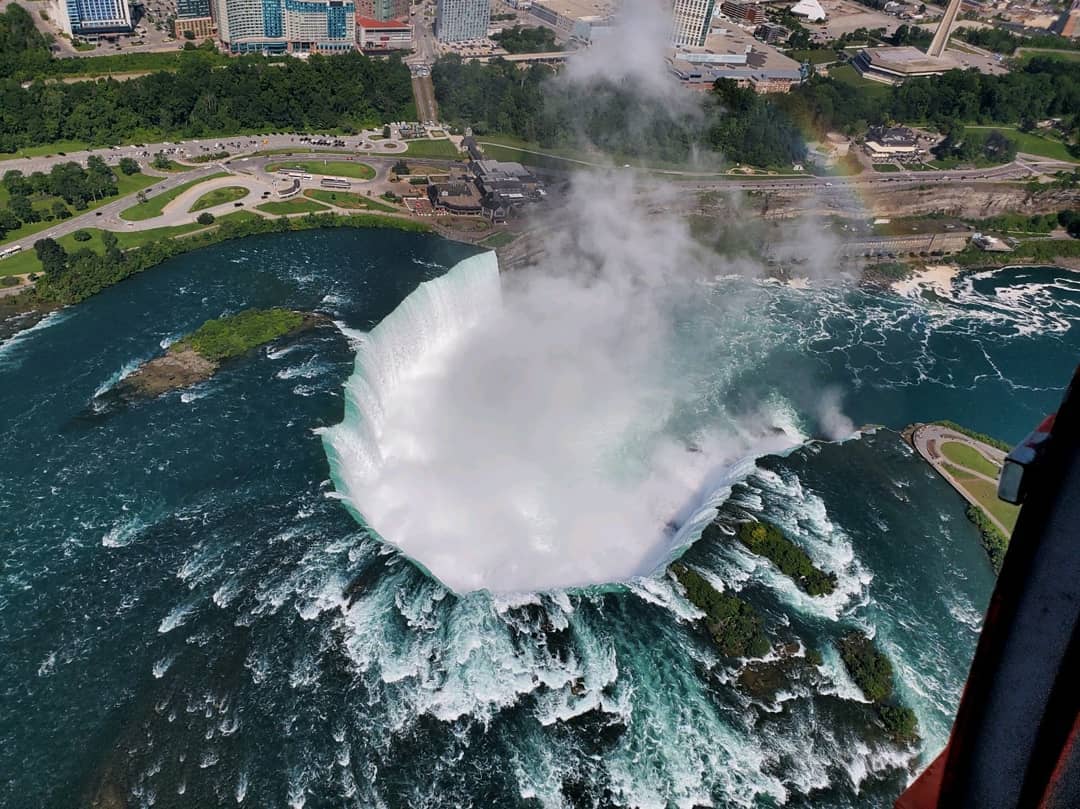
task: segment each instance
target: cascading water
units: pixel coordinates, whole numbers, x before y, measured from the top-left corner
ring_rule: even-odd
[[[346,386],[345,419],[322,435],[337,489],[359,519],[455,591],[530,592],[612,582],[650,574],[698,536],[734,483],[753,470],[753,456],[798,444],[797,428],[747,429],[716,411],[679,427],[680,389],[663,374],[668,360],[604,353],[609,329],[617,321],[599,308],[553,322],[540,294],[503,296],[494,252],[463,260],[442,277],[423,283],[361,341],[353,374]],[[558,301],[574,310],[590,292],[569,284]],[[663,350],[676,350],[676,341],[663,340]]]

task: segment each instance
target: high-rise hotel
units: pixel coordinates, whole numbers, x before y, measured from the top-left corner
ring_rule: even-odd
[[[84,36],[109,33],[130,32],[133,28],[128,0],[64,0],[59,5],[62,19],[58,21],[65,33]]]
[[[353,0],[214,0],[219,37],[232,53],[248,53],[253,52],[278,53],[339,52],[353,50],[356,45],[356,7]]]
[[[474,39],[482,39],[486,37],[490,21],[490,0],[437,0],[435,33],[438,40],[444,42],[457,42]]]
[[[673,0],[673,23],[671,37],[671,44],[676,47],[685,46],[698,47],[704,45],[705,39],[708,34],[714,11],[714,0]]]

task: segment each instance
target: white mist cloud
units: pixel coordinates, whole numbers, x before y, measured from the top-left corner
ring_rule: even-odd
[[[677,209],[681,191],[633,171],[575,173],[554,209],[532,224],[546,250],[537,267],[502,275],[502,304],[492,304],[474,279],[458,289],[454,273],[406,301],[376,335],[378,357],[362,358],[348,391],[356,411],[326,435],[339,489],[375,530],[459,593],[483,588],[500,593],[546,590],[623,580],[651,573],[665,561],[687,519],[707,517],[706,499],[752,468],[737,461],[790,446],[800,440],[793,415],[778,402],[728,407],[743,375],[753,373],[774,346],[758,328],[754,287],[723,300],[702,281],[731,273],[734,266],[696,244]],[[630,0],[617,33],[571,61],[561,81],[623,83],[648,97],[660,112],[679,112],[689,103],[662,65],[671,22],[662,5]]]

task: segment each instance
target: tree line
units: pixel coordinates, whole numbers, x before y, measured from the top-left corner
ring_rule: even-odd
[[[162,71],[124,81],[107,79],[67,84],[37,81],[25,88],[15,79],[0,79],[0,151],[11,152],[25,146],[72,140],[98,145],[141,139],[212,136],[262,131],[306,131],[335,128],[349,130],[414,117],[409,70],[398,58],[378,62],[358,53],[273,62],[258,56],[240,57],[218,66],[205,52],[186,52],[175,72]]]
[[[27,176],[18,170],[8,170],[0,182],[9,196],[7,205],[0,210],[0,239],[22,225],[55,219],[67,219],[71,214],[68,205],[78,211],[85,210],[91,202],[118,195],[117,178],[113,170],[99,156],[89,156],[86,168],[73,161],[55,164],[49,173],[35,172]],[[119,167],[126,175],[140,172],[138,162],[126,157]],[[51,206],[44,211],[34,207],[34,199],[55,198]]]
[[[1019,70],[1002,76],[955,70],[938,77],[911,80],[882,94],[868,93],[856,85],[817,75],[787,94],[760,96],[725,79],[717,82],[712,93],[701,94],[691,110],[672,111],[643,98],[630,87],[599,79],[585,87],[568,82],[550,81],[551,69],[536,65],[524,71],[498,58],[484,65],[451,55],[438,59],[431,73],[441,112],[450,122],[471,127],[478,134],[509,134],[546,147],[593,145],[616,155],[644,156],[673,161],[685,160],[695,148],[706,145],[735,162],[776,166],[800,162],[807,153],[802,134],[836,131],[859,135],[870,125],[896,122],[926,123],[944,132],[961,132],[961,123],[1010,124],[1061,116],[1074,142],[1080,125],[1080,64],[1036,57]],[[958,137],[949,144],[950,156],[965,160],[977,154],[996,160],[1011,159],[1010,146],[998,136],[969,135],[965,141]]]

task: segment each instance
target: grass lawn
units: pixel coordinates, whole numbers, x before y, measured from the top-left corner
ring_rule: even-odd
[[[326,189],[309,189],[304,191],[304,196],[321,202],[330,204],[340,208],[353,209],[363,209],[387,212],[396,212],[400,210],[371,198],[358,194]]]
[[[150,198],[145,202],[139,203],[121,212],[120,217],[128,221],[141,221],[162,215],[165,206],[185,191],[194,186],[212,179],[228,176],[228,172],[217,172],[206,177],[188,182]]]
[[[249,189],[238,186],[228,186],[212,190],[198,198],[188,211],[194,212],[219,205],[239,200],[249,195]]]
[[[311,174],[337,176],[369,180],[374,178],[376,174],[375,170],[367,164],[349,161],[321,160],[310,160],[306,161],[292,161],[280,163],[271,163],[266,166],[266,171],[271,173],[283,169],[298,169]]]
[[[23,148],[13,153],[0,153],[0,161],[15,159],[23,157],[55,156],[62,152],[66,153],[83,151],[91,147],[89,143],[76,141],[61,141],[53,143]]]
[[[91,202],[84,211],[75,211],[71,206],[67,206],[68,211],[75,215],[79,215],[138,191],[151,185],[161,179],[138,173],[129,176],[116,171],[118,194],[114,196]],[[37,223],[24,224],[18,228],[8,232],[0,242],[2,244],[24,238],[54,225],[57,221],[42,221]],[[48,197],[33,202],[34,208],[51,214],[51,205],[60,198]],[[0,186],[0,205],[6,205],[8,200],[8,192]]]
[[[883,173],[891,173],[900,172],[901,168],[894,164],[875,164],[873,167],[873,171]]]
[[[1033,48],[1018,48],[1016,60],[1017,59],[1022,66],[1035,57],[1042,57],[1059,60],[1070,61],[1080,61],[1080,51],[1070,50],[1060,50]]]
[[[836,51],[832,49],[820,49],[798,50],[788,51],[785,55],[794,60],[800,63],[808,61],[815,65],[824,63],[837,61]]]
[[[980,126],[970,125],[967,129],[984,129],[989,130],[996,129],[1017,142],[1018,151],[1025,153],[1068,162],[1080,162],[1077,158],[1071,155],[1066,144],[1059,140],[1045,137],[1035,133],[1026,133],[1010,126]]]
[[[1014,528],[1019,511],[1019,507],[1005,502],[997,498],[996,484],[979,479],[972,479],[963,481],[964,488],[975,497],[985,511],[989,513],[997,519],[1011,532]]]
[[[257,209],[273,215],[282,215],[317,212],[324,212],[328,210],[326,206],[311,200],[292,199],[290,200],[266,202],[256,206]]]
[[[942,467],[954,478],[958,481],[963,482],[973,479],[975,477],[969,470],[946,463],[942,462]]]
[[[498,248],[506,245],[512,242],[516,239],[518,234],[508,231],[500,231],[486,238],[480,242],[483,246],[493,248]]]
[[[941,452],[952,463],[985,475],[996,480],[1001,469],[995,464],[991,462],[971,446],[955,441],[945,441],[941,447]]]
[[[184,165],[170,159],[165,166],[161,167],[157,166],[151,166],[151,169],[173,173],[184,172],[194,170],[195,166]]]
[[[864,78],[849,64],[830,67],[828,71],[829,76],[839,81],[853,86],[871,96],[886,96],[891,90],[891,86]]]
[[[203,229],[197,222],[181,225],[136,231],[116,231],[119,246],[123,249],[133,249],[162,238],[175,238]],[[40,272],[41,266],[33,249],[26,249],[13,256],[0,262],[0,276]],[[56,241],[69,252],[85,248],[101,253],[104,248],[101,239],[102,230],[88,227],[83,229],[92,236],[90,240],[79,242],[74,239],[74,232],[61,237]],[[227,221],[241,221],[257,217],[253,212],[238,211],[217,218],[215,225]]]
[[[455,159],[460,159],[462,155],[449,139],[438,140],[424,139],[408,141],[407,155],[414,157],[421,157]]]

